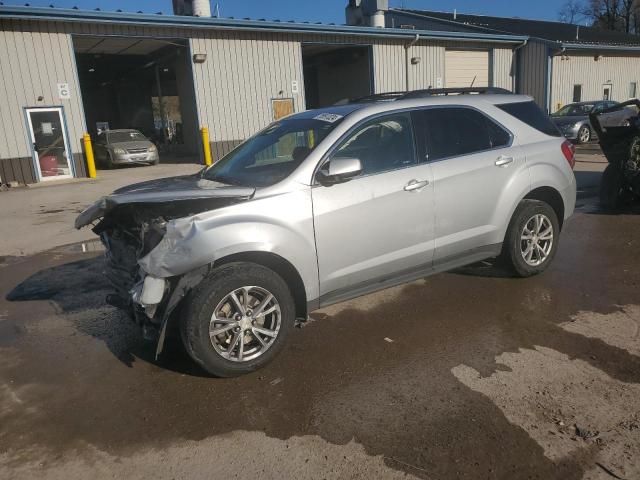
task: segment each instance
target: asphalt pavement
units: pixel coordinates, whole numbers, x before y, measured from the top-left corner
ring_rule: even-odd
[[[189,360],[175,337],[159,360],[154,359],[154,346],[143,342],[136,327],[103,300],[108,291],[99,252],[83,253],[80,245],[62,246],[29,256],[5,256],[0,267],[0,479],[161,478],[260,478],[583,479],[640,478],[640,225],[637,206],[612,216],[600,210],[594,197],[598,185],[583,189],[575,216],[566,223],[555,262],[542,276],[516,280],[489,261],[356,299],[313,313],[311,321],[292,333],[288,347],[267,368],[237,379],[212,379]]]

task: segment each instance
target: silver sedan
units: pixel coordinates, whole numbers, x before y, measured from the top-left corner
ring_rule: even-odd
[[[159,157],[157,147],[139,131],[130,129],[120,129],[116,130],[108,130],[98,135],[94,146],[96,161],[107,168],[112,168],[118,165],[133,164],[148,164],[155,165],[159,163]]]
[[[565,106],[550,116],[565,137],[578,143],[586,143],[593,139],[594,135],[594,130],[590,124],[589,117],[589,113],[597,113],[609,108],[614,107],[619,102],[609,101],[595,101],[591,102],[586,102],[572,103]],[[635,112],[628,108],[621,108],[621,109],[601,115],[602,127],[618,126],[623,125]]]

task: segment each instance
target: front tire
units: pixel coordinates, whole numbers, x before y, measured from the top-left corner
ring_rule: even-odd
[[[554,258],[557,250],[560,230],[557,215],[551,206],[544,202],[536,200],[523,200],[517,207],[511,220],[506,235],[501,257],[503,261],[517,276],[528,277],[539,274],[545,270]]]
[[[185,314],[181,321],[181,336],[186,349],[194,361],[211,374],[220,377],[232,377],[255,371],[270,362],[281,350],[295,322],[295,307],[292,295],[284,280],[276,272],[257,264],[241,262],[223,265],[196,287],[185,300]]]
[[[581,144],[588,143],[591,139],[591,130],[589,126],[585,125],[579,129],[579,130],[577,134],[577,143]]]

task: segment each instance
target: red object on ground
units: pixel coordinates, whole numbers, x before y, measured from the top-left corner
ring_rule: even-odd
[[[39,158],[40,167],[41,173],[43,177],[54,176],[59,175],[57,158],[52,155],[46,155]]]

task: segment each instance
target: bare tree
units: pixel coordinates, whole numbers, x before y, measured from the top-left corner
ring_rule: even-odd
[[[637,33],[638,4],[637,0],[621,0],[620,12],[620,16],[626,33]]]
[[[565,23],[574,24],[579,22],[584,19],[585,6],[581,0],[566,0],[560,9],[558,13],[558,19]]]
[[[628,33],[636,33],[637,29],[638,10],[639,6],[637,0],[590,0],[587,6],[586,12],[586,17],[590,19],[594,26],[609,30],[621,31]]]

